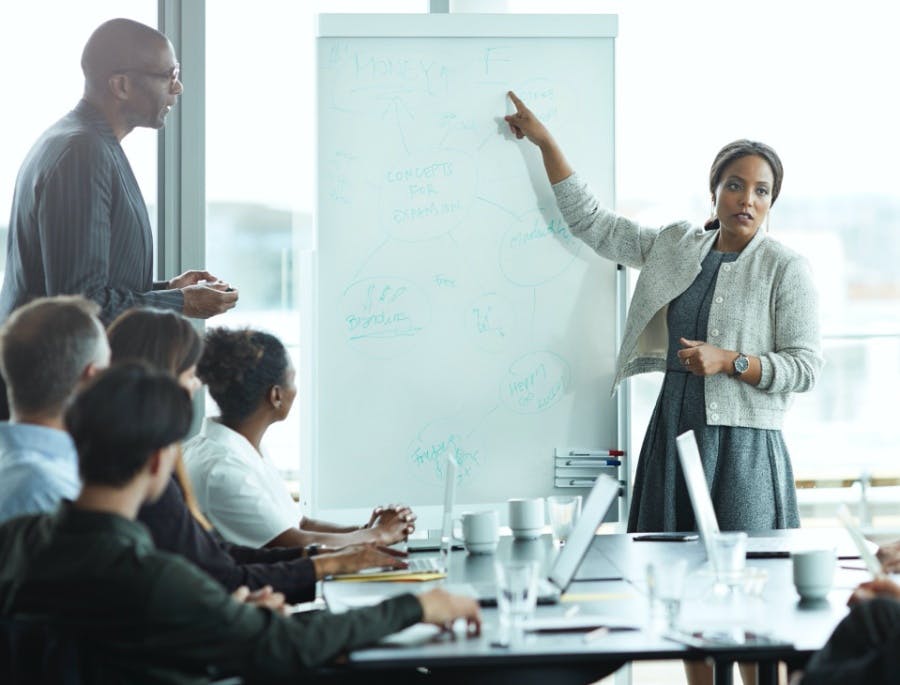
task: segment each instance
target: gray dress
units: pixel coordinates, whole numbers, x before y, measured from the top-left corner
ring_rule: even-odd
[[[675,437],[685,431],[695,430],[707,481],[720,528],[724,530],[759,530],[799,527],[799,516],[790,459],[781,431],[706,424],[704,378],[687,372],[678,360],[679,338],[706,340],[710,307],[720,264],[737,259],[738,254],[710,251],[702,264],[702,270],[690,287],[670,303],[667,315],[669,338],[666,372],[662,388],[645,436],[638,464],[628,525],[628,531],[688,531],[697,529],[692,508],[678,460]]]

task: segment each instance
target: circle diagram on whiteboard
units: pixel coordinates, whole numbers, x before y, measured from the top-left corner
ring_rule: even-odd
[[[507,228],[500,246],[499,262],[501,271],[510,282],[520,286],[536,286],[550,281],[567,270],[576,258],[582,243],[571,235],[562,217],[556,209],[550,210],[537,209],[514,220]]]
[[[507,299],[496,293],[491,292],[483,294],[469,304],[465,313],[466,319],[465,323],[467,332],[471,338],[480,349],[490,352],[500,352],[513,344],[517,331],[515,310],[512,304]]]
[[[459,476],[463,478],[468,477],[472,471],[479,463],[479,451],[465,434],[458,418],[448,418],[435,419],[420,429],[409,446],[407,455],[410,462],[417,466],[417,475],[421,476],[424,482],[441,482],[444,477],[443,465],[448,454],[454,458],[459,468]]]
[[[539,351],[524,355],[511,364],[500,384],[500,398],[505,406],[516,413],[527,414],[539,413],[548,409],[557,403],[570,388],[571,374],[569,364],[562,358],[552,352]]]
[[[383,171],[379,198],[381,222],[388,234],[397,240],[414,242],[434,239],[447,234],[467,219],[477,183],[475,164],[469,156],[459,151],[446,149],[435,149],[429,152],[415,153],[396,158]]]
[[[386,276],[369,278],[357,281],[346,288],[342,295],[340,313],[343,318],[344,332],[348,343],[365,354],[379,358],[392,358],[407,352],[417,345],[419,337],[430,322],[430,309],[427,297],[415,283],[404,279]]]

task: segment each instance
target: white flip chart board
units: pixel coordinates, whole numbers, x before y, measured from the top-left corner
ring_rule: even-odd
[[[459,463],[458,503],[498,502],[512,496],[534,496],[554,493],[553,453],[560,446],[615,448],[619,442],[617,404],[610,394],[616,348],[617,266],[600,258],[568,232],[555,203],[537,147],[512,137],[501,117],[512,110],[505,93],[513,89],[549,127],[605,204],[614,205],[614,44],[615,16],[444,15],[321,15],[317,42],[318,168],[313,334],[311,359],[313,499],[318,510],[402,501],[415,505],[440,502],[443,457],[449,450]]]

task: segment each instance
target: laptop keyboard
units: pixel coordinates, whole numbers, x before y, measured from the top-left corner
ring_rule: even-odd
[[[427,557],[423,558],[412,558],[407,560],[408,568],[404,570],[407,572],[438,572],[442,571],[442,566],[438,557]]]

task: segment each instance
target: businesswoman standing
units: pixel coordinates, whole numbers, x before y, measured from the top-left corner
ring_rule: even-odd
[[[600,206],[586,184],[571,168],[550,133],[517,96],[508,93],[517,111],[505,118],[517,138],[526,138],[539,147],[559,207],[572,232],[602,256],[641,271],[630,306],[616,368],[615,385],[633,374],[663,370],[665,379],[640,452],[628,525],[629,531],[694,530],[695,520],[677,458],[675,436],[694,429],[720,527],[729,531],[799,527],[799,518],[790,458],[780,429],[793,393],[810,391],[823,364],[817,310],[817,299],[806,260],[771,238],[762,227],[780,191],[783,173],[781,161],[768,145],[742,139],[726,145],[714,158],[708,179],[714,214],[704,229],[681,221],[659,229],[643,227]]]

